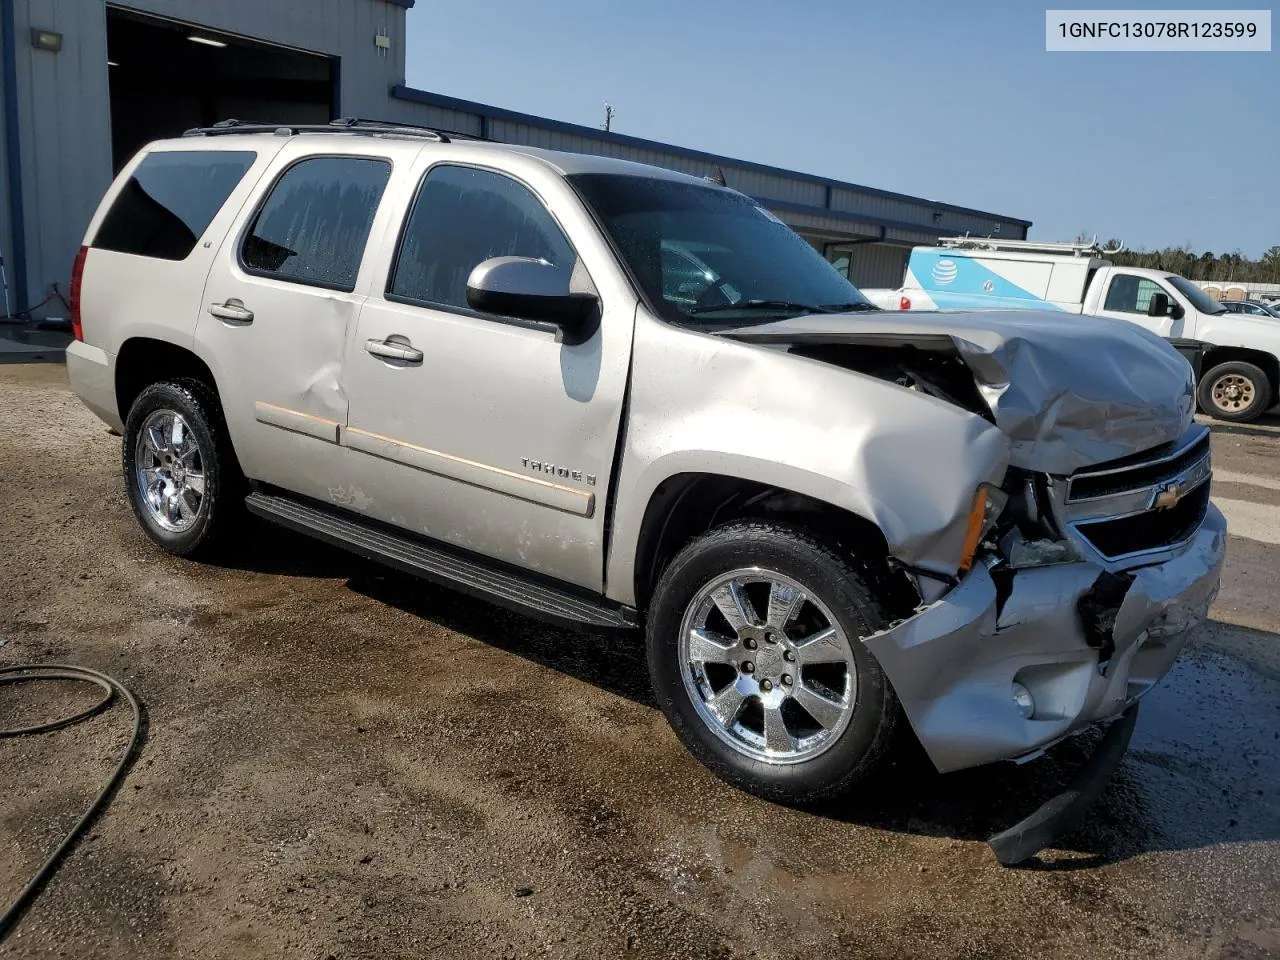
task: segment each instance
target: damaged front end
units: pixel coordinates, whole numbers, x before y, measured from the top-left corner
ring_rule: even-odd
[[[768,346],[890,382],[966,410],[997,426],[1009,445],[1009,467],[995,499],[1003,505],[999,517],[982,527],[980,549],[946,570],[937,558],[901,558],[923,604],[913,616],[866,640],[895,689],[920,741],[940,772],[1001,760],[1028,758],[1073,732],[1123,712],[1169,671],[1191,626],[1203,619],[1218,589],[1226,541],[1225,520],[1209,500],[1211,470],[1208,429],[1193,423],[1194,385],[1189,366],[1167,343],[1135,325],[1092,317],[1021,311],[806,316],[725,331],[721,335]]]
[[[1218,588],[1226,541],[1225,520],[1209,502],[1208,432],[1197,425],[1178,441],[1142,457],[1101,465],[1062,479],[1013,469],[1004,486],[1010,497],[1001,520],[985,539],[978,563],[953,587],[906,620],[865,640],[893,685],[921,743],[940,771],[956,770],[998,760],[1029,758],[1058,740],[1093,723],[1120,714],[1163,677],[1175,661],[1189,629],[1204,618]]]
[[[997,427],[1008,447],[1008,468],[998,489],[984,483],[969,515],[965,548],[958,557],[938,549],[909,554],[888,535],[890,561],[914,584],[920,603],[914,614],[864,641],[893,686],[918,739],[939,771],[947,772],[998,761],[1031,759],[1062,738],[1115,717],[1094,758],[1073,787],[991,842],[1002,863],[1015,863],[1031,855],[1095,797],[1126,748],[1140,698],[1169,671],[1193,626],[1203,620],[1219,588],[1227,524],[1209,499],[1211,472],[1208,430],[1193,423],[1194,385],[1189,366],[1167,343],[1132,324],[1082,316],[1019,312],[804,316],[722,333],[881,380],[967,411]],[[919,469],[945,472],[946,458],[934,458]]]

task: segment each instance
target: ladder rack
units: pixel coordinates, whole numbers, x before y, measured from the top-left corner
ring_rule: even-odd
[[[1079,257],[1088,256],[1107,256],[1122,252],[1125,246],[1119,241],[1115,247],[1103,247],[1098,242],[1096,236],[1091,241],[1053,242],[1021,240],[1006,240],[990,237],[973,237],[967,235],[960,237],[939,238],[938,246],[956,249],[980,249],[994,251],[1034,252],[1052,254],[1068,254]]]

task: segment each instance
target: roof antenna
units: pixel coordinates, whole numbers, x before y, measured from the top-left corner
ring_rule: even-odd
[[[727,182],[722,168],[717,167],[716,173],[713,175],[706,178],[708,180],[713,183],[723,187],[727,187]]]

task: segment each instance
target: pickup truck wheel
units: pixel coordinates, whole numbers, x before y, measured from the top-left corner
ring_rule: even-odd
[[[1202,376],[1198,390],[1199,406],[1211,416],[1225,421],[1240,422],[1253,421],[1271,406],[1271,385],[1264,371],[1252,364],[1240,361],[1232,361],[1217,365]]]
[[[722,527],[691,543],[666,567],[649,610],[647,643],[650,671],[657,699],[678,737],[697,758],[728,782],[764,798],[789,803],[807,803],[847,793],[876,768],[888,750],[900,711],[895,693],[861,639],[887,625],[888,619],[856,562],[795,527],[763,522],[741,522]]]
[[[123,440],[123,470],[131,506],[145,532],[166,551],[181,556],[208,555],[221,545],[239,514],[239,498],[234,496],[242,482],[216,396],[202,383],[186,380],[153,384],[142,391],[128,413]]]

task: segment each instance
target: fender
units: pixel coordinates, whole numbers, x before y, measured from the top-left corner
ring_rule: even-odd
[[[888,382],[768,347],[740,342],[662,323],[642,311],[637,316],[633,359],[631,400],[617,489],[609,564],[609,597],[625,604],[633,604],[636,550],[647,505],[660,483],[680,473],[711,473],[774,486],[829,503],[874,523],[886,538],[892,555],[905,563],[949,576],[957,570],[967,518],[979,484],[1000,484],[1008,464],[1009,443],[991,422],[937,399]]]
[[[1197,325],[1196,338],[1207,349],[1214,347],[1238,347],[1257,351],[1280,358],[1280,320],[1271,320],[1230,313],[1201,317]]]

